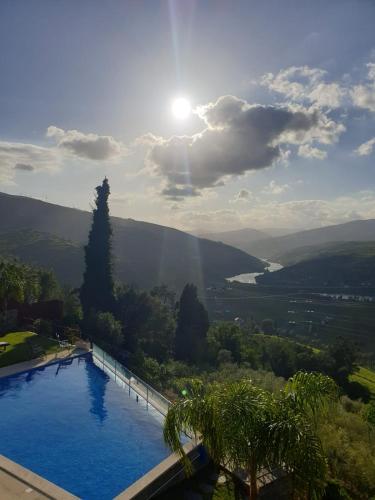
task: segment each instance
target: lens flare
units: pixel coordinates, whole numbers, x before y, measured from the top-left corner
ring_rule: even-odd
[[[172,103],[172,113],[176,119],[184,120],[187,119],[191,113],[191,105],[188,99],[182,97],[180,98],[176,98]]]

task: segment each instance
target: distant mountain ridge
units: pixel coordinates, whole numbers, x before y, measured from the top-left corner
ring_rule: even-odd
[[[224,243],[235,247],[247,252],[251,244],[257,241],[270,238],[270,235],[262,231],[250,228],[246,228],[244,229],[234,230],[230,231],[213,233],[205,233],[199,234],[200,237],[208,239],[214,241],[219,241]]]
[[[366,220],[357,220],[342,224],[335,225],[293,233],[285,236],[266,239],[257,241],[249,245],[249,252],[253,255],[270,260],[275,260],[279,255],[284,254],[289,251],[308,246],[324,245],[330,243],[361,241],[375,241],[375,219],[370,219]]]
[[[271,273],[265,272],[262,276],[256,277],[257,283],[265,285],[291,286],[346,287],[375,287],[375,241],[367,242],[343,242],[299,248],[279,256],[279,260],[287,266],[282,269]]]
[[[240,250],[224,244],[198,238],[178,230],[150,223],[115,217],[111,217],[113,232],[113,245],[115,276],[118,280],[147,288],[163,283],[180,290],[186,282],[192,282],[203,288],[208,283],[221,282],[227,277],[248,272],[263,272],[264,263]],[[53,268],[58,276],[70,284],[80,285],[84,264],[82,247],[86,243],[91,223],[92,216],[90,212],[61,206],[26,197],[11,195],[0,193],[0,252],[16,255],[26,261]]]
[[[325,257],[335,255],[354,255],[358,257],[362,256],[364,258],[375,255],[375,241],[346,241],[342,242],[331,242],[319,245],[306,246],[297,248],[274,256],[276,257],[274,258],[284,266],[288,266],[318,257]]]

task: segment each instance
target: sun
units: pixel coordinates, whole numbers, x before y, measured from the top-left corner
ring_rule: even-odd
[[[188,118],[191,113],[191,104],[189,100],[183,97],[181,97],[173,100],[172,105],[172,113],[174,117],[180,120],[184,120]]]

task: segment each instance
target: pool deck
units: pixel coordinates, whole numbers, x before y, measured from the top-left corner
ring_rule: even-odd
[[[1,500],[27,499],[38,500],[50,499],[57,500],[78,500],[78,497],[74,496],[58,486],[41,477],[29,470],[1,455],[0,456],[0,496]]]
[[[12,375],[26,371],[43,366],[47,364],[66,359],[70,357],[86,353],[89,350],[84,347],[84,343],[71,349],[65,349],[59,352],[43,356],[27,361],[10,365],[2,368],[0,368],[0,378]]]

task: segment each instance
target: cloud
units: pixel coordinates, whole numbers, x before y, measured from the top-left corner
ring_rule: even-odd
[[[246,189],[240,189],[240,191],[235,195],[234,199],[230,201],[230,203],[245,202],[249,201],[253,197],[252,192]]]
[[[58,147],[80,158],[98,161],[111,160],[115,159],[126,153],[126,148],[122,143],[117,141],[111,136],[101,136],[93,133],[85,134],[77,130],[66,130],[53,126],[49,126],[46,134],[47,136],[56,140]]]
[[[361,108],[366,109],[372,112],[375,112],[375,63],[367,63],[368,72],[367,79],[368,81],[364,84],[355,85],[351,90],[351,95],[353,104]]]
[[[290,189],[290,185],[286,184],[277,184],[277,182],[273,180],[271,180],[269,184],[261,191],[266,194],[278,195],[283,193]]]
[[[32,165],[28,164],[21,163],[17,163],[14,167],[14,169],[24,171],[34,171],[35,169]]]
[[[302,157],[321,160],[325,159],[327,156],[327,152],[317,148],[313,147],[308,144],[304,144],[298,147],[298,155]]]
[[[199,107],[196,111],[207,127],[201,132],[190,136],[173,136],[168,139],[147,135],[147,143],[150,147],[147,159],[154,172],[166,180],[168,187],[164,194],[168,196],[173,190],[176,197],[185,197],[187,192],[194,195],[199,194],[200,190],[225,184],[229,178],[241,176],[249,171],[263,169],[272,165],[283,158],[282,144],[300,144],[316,141],[328,144],[334,142],[345,127],[329,118],[320,110],[302,107],[298,105],[290,106],[274,106],[250,105],[245,101],[233,96],[222,96],[215,102]]]
[[[355,153],[360,156],[367,156],[371,154],[375,145],[375,137],[362,144],[355,150]]]
[[[172,215],[171,223],[188,231],[195,232],[211,232],[250,227],[260,229],[268,227],[291,227],[297,230],[307,228],[320,227],[342,223],[357,219],[364,219],[375,218],[375,191],[361,191],[348,196],[335,198],[328,200],[317,199],[297,200],[282,202],[260,200],[262,202],[249,204],[242,211],[239,204],[238,210],[232,209],[196,211],[186,210],[180,210]]]
[[[272,91],[284,95],[287,99],[297,102],[307,102],[315,105],[319,107],[335,108],[339,107],[342,103],[348,91],[343,86],[336,82],[326,83],[327,71],[317,68],[311,68],[308,66],[303,66],[297,67],[293,66],[282,70],[275,75],[272,73],[265,74],[262,78],[260,84]]]
[[[51,171],[56,170],[60,162],[60,158],[58,154],[54,149],[37,146],[32,144],[13,142],[0,141],[0,181],[5,182],[10,182],[14,176],[15,170],[32,171]]]
[[[199,192],[194,188],[190,186],[183,187],[179,187],[174,185],[169,185],[162,190],[162,195],[166,197],[171,200],[175,200],[175,201],[181,198],[198,196]]]

